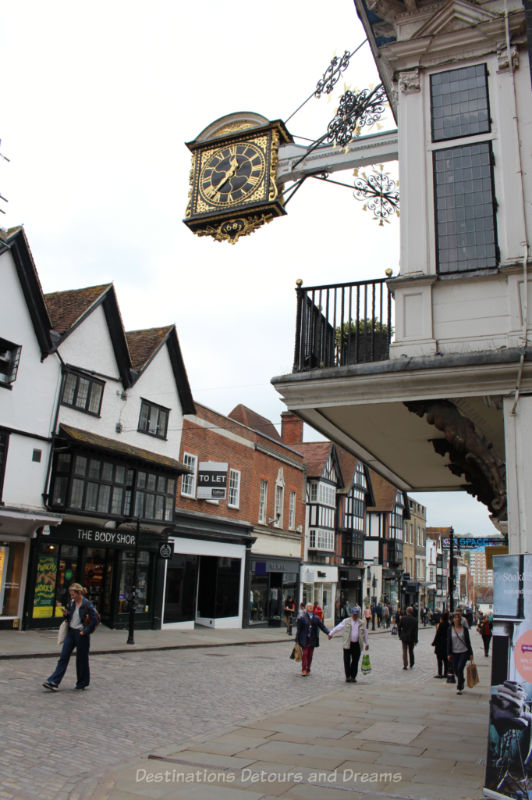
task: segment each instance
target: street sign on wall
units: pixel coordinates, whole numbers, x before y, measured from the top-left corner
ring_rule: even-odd
[[[199,499],[216,500],[225,499],[226,495],[228,463],[207,461],[209,462],[199,462],[198,477],[198,490],[197,495]]]

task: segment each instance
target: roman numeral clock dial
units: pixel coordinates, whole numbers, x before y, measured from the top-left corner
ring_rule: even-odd
[[[249,234],[274,218],[285,214],[283,195],[277,185],[277,167],[279,145],[293,141],[281,120],[271,121],[253,112],[238,112],[218,119],[205,128],[194,141],[187,144],[192,153],[189,199],[184,222],[197,236],[209,236],[218,241],[226,241],[235,244],[241,236]]]
[[[221,208],[247,200],[250,196],[264,180],[266,166],[263,152],[256,145],[249,143],[242,143],[224,147],[217,150],[208,157],[201,172],[199,182],[199,191],[205,202]]]

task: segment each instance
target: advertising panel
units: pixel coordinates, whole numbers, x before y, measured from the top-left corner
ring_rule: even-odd
[[[493,557],[494,583],[493,651],[488,746],[484,795],[491,798],[532,798],[532,555],[501,555]]]
[[[214,462],[210,461],[208,462],[200,462],[198,472],[198,486],[197,495],[198,499],[217,500],[225,499],[226,495],[228,463]]]

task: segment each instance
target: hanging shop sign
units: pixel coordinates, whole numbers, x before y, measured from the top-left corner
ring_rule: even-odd
[[[532,555],[500,555],[493,558],[494,579],[492,676],[491,683],[488,746],[484,795],[493,798],[524,798],[532,795],[532,742],[530,732],[532,705]]]
[[[199,499],[216,500],[225,499],[227,487],[227,477],[228,463],[214,462],[210,461],[208,462],[200,462],[198,472],[198,490],[197,495]]]
[[[159,547],[159,557],[166,560],[172,558],[173,552],[173,546],[167,542],[162,542]]]

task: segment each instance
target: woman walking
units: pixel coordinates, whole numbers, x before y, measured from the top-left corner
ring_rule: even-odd
[[[464,686],[464,669],[468,658],[473,661],[473,655],[468,628],[462,624],[462,611],[457,611],[453,613],[453,621],[447,632],[447,660],[452,662],[453,670],[457,680],[457,694],[462,695]]]
[[[438,622],[432,645],[435,649],[435,653],[437,661],[437,670],[438,674],[433,677],[438,678],[447,678],[448,671],[447,650],[447,634],[449,626],[449,613],[446,611],[442,613],[439,623]]]
[[[84,588],[78,583],[73,583],[69,588],[70,600],[64,612],[64,616],[68,623],[68,628],[58,663],[53,673],[43,684],[44,688],[56,692],[66,671],[72,652],[76,648],[76,670],[77,678],[75,689],[82,690],[89,686],[90,680],[89,657],[90,635],[98,623],[98,619],[94,607],[84,596]]]

